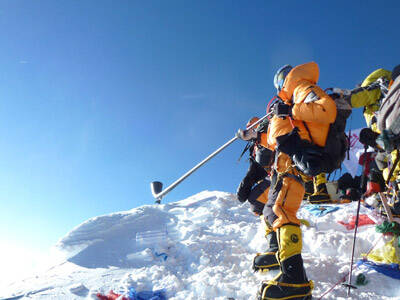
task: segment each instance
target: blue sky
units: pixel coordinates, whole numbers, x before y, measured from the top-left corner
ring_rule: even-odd
[[[3,240],[34,249],[47,249],[72,228],[91,217],[153,203],[148,183],[159,179],[167,186],[232,137],[237,129],[245,124],[250,117],[263,114],[268,101],[274,94],[272,79],[277,68],[286,63],[294,65],[314,60],[320,65],[320,84],[323,88],[336,87],[352,88],[373,70],[382,67],[390,69],[399,62],[400,44],[398,37],[398,1],[334,1],[126,1],[43,1],[2,0],[0,4],[0,231]],[[236,163],[245,143],[236,142],[165,197],[164,202],[177,201],[204,190],[234,191],[247,170],[246,160]],[[357,110],[350,121],[350,127],[359,128],[365,124]]]

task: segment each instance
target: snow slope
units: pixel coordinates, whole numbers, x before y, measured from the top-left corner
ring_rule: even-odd
[[[78,226],[59,241],[48,260],[53,266],[44,272],[6,286],[0,284],[0,299],[96,299],[96,293],[107,293],[111,290],[124,294],[132,286],[138,291],[165,289],[169,299],[253,299],[262,280],[271,279],[278,271],[256,275],[251,269],[252,259],[255,253],[263,251],[266,247],[261,223],[248,209],[248,203],[240,204],[234,195],[227,193],[206,191],[181,201],[167,204],[142,206],[131,210],[93,218]],[[314,299],[318,299],[322,294],[334,286],[348,271],[354,230],[348,230],[337,221],[347,222],[356,211],[356,203],[340,205],[340,209],[319,218],[311,214],[303,205],[298,216],[311,222],[309,227],[303,226],[303,256],[308,277],[315,282]],[[400,299],[400,282],[360,266],[353,274],[353,279],[361,271],[370,283],[352,291],[352,299]],[[380,236],[372,225],[359,227],[356,251],[356,258],[369,250]],[[347,299],[347,290],[339,285],[322,299]],[[379,220],[369,209],[362,207],[361,214],[369,214],[374,220]]]

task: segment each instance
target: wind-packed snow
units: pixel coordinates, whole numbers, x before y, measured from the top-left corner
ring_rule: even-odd
[[[0,285],[0,298],[24,299],[97,299],[96,293],[107,294],[111,289],[118,293],[126,293],[131,286],[138,291],[165,290],[169,299],[254,299],[261,282],[274,277],[278,271],[261,274],[254,273],[251,268],[254,253],[264,251],[266,247],[261,221],[251,213],[247,203],[240,204],[234,195],[227,193],[206,191],[181,201],[167,204],[142,206],[131,210],[93,218],[78,226],[59,241],[48,261],[53,262],[53,266],[44,272],[6,286]],[[322,217],[316,217],[306,210],[304,203],[298,214],[299,218],[306,219],[310,224],[309,228],[302,224],[303,236],[303,257],[308,277],[315,282],[313,297],[317,299],[336,284],[348,272],[353,239],[353,230],[349,230],[337,221],[348,222],[356,212],[356,203],[338,205],[339,209]],[[368,284],[351,291],[351,299],[400,299],[400,281],[385,276],[364,267],[354,269],[353,280],[360,271],[367,277]],[[355,255],[356,259],[369,250],[382,235],[375,232],[375,225],[359,226]],[[339,284],[322,299],[347,299],[347,289]],[[382,221],[369,209],[362,207],[360,214],[367,214],[377,222]]]

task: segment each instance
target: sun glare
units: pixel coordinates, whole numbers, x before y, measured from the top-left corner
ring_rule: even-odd
[[[45,260],[46,253],[42,252],[38,249],[34,249],[23,246],[14,242],[7,241],[3,241],[0,250],[0,270],[7,270],[7,272],[0,272],[0,289],[3,284],[6,285],[10,283],[22,280],[27,277],[34,275],[34,274],[43,270],[43,264]]]

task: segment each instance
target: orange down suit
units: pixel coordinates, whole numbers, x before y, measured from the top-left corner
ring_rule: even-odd
[[[292,121],[288,117],[280,118],[275,116],[271,119],[267,133],[261,137],[261,145],[275,151],[277,137],[287,134],[297,127],[300,138],[311,142],[320,146],[325,146],[330,124],[334,122],[336,117],[336,103],[323,90],[316,85],[319,77],[319,70],[318,65],[314,62],[310,62],[293,68],[286,77],[284,84],[278,95],[285,103],[292,106]],[[290,157],[286,154],[281,152],[277,152],[275,162],[273,168],[275,177],[271,184],[269,197],[275,197],[275,202],[273,209],[274,213],[278,216],[272,225],[274,230],[286,224],[294,224],[299,225],[300,223],[296,215],[304,195],[304,187],[302,179],[302,175],[295,167]]]

